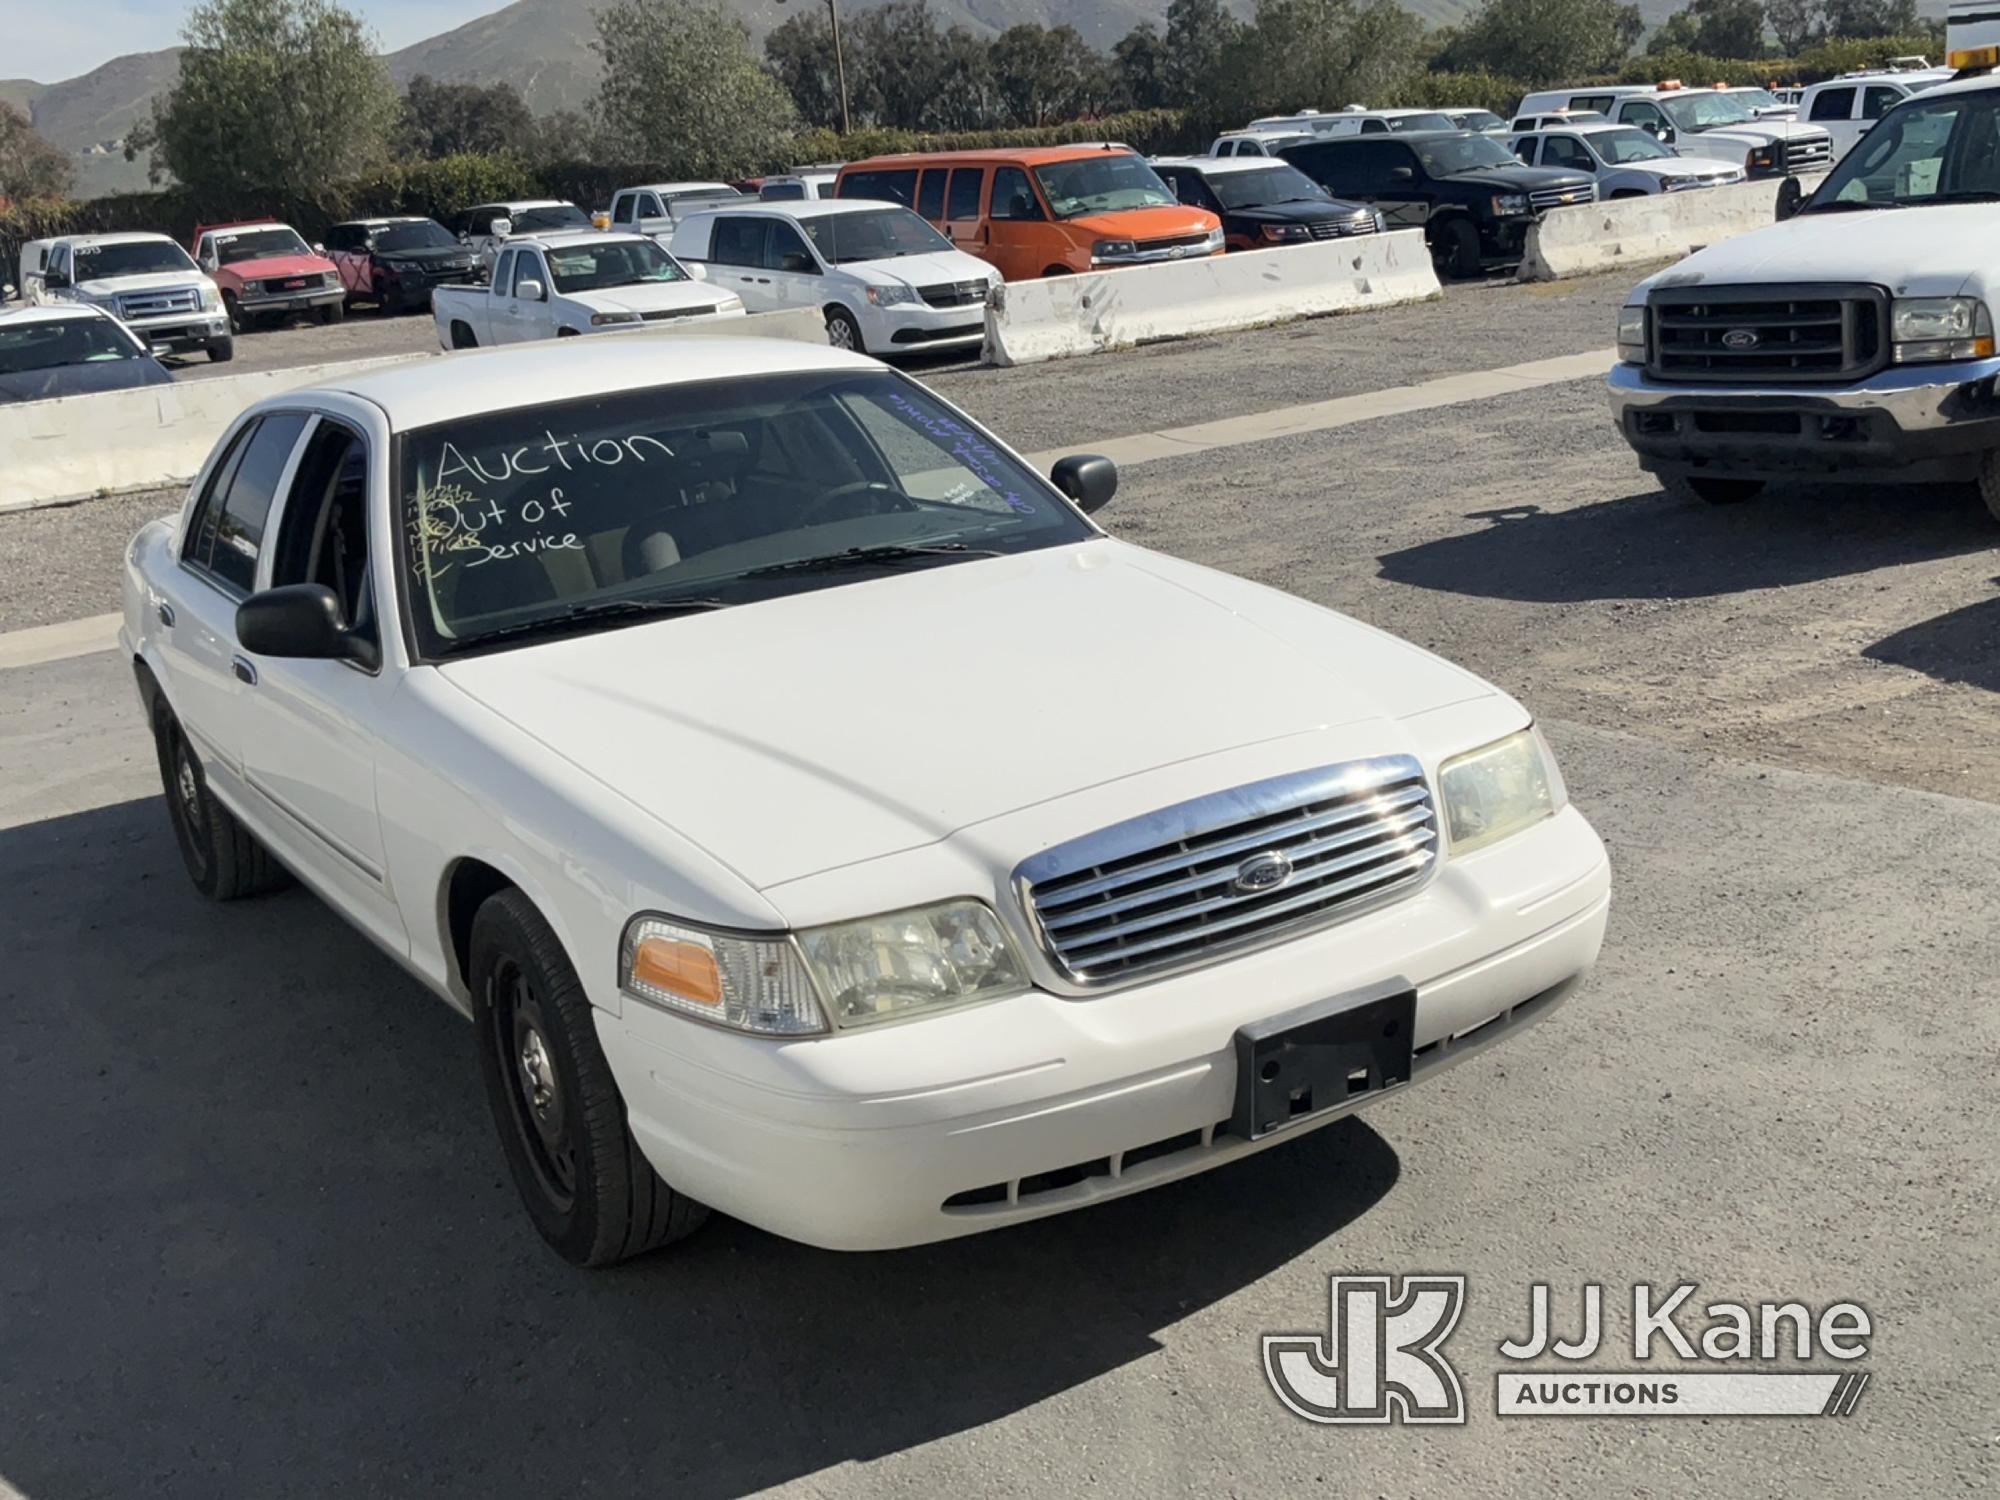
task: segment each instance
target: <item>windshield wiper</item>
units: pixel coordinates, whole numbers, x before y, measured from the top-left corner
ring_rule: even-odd
[[[1897,200],[1900,204],[1908,206],[1920,206],[1942,203],[1959,203],[2000,201],[2000,191],[1988,190],[1956,190],[1951,192],[1939,193],[1925,197]]]
[[[604,600],[575,604],[558,613],[482,632],[452,643],[447,650],[452,653],[495,641],[572,629],[595,621],[621,618],[666,617],[710,611],[729,607],[727,600],[703,598],[631,599]]]
[[[765,565],[748,570],[739,577],[760,578],[812,572],[837,571],[880,564],[889,565],[938,557],[991,557],[1002,555],[994,549],[974,548],[962,543],[935,543],[931,544],[890,544],[849,549],[842,552]]]
[[[1826,213],[1888,209],[1899,206],[1896,201],[1881,202],[1862,200],[1837,200],[1822,204],[1809,205],[1800,210],[1804,213]]]

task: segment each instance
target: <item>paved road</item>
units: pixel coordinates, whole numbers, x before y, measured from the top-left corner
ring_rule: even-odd
[[[1994,548],[2000,532],[1963,496],[1861,491],[1691,512],[1658,495],[1607,433],[1594,387],[1577,383],[1135,468],[1107,517],[1127,536],[1296,590],[1436,647],[1516,690],[1544,714],[1573,788],[1611,845],[1619,887],[1604,963],[1584,992],[1530,1035],[1354,1122],[1177,1187],[992,1237],[895,1255],[840,1258],[719,1222],[678,1252],[595,1277],[562,1268],[522,1223],[489,1133],[465,1027],[303,894],[214,910],[181,877],[124,668],[106,654],[0,673],[0,948],[9,958],[0,1009],[0,1128],[15,1146],[0,1225],[0,1478],[28,1494],[738,1494],[778,1485],[809,1495],[1773,1493],[1992,1493],[2000,1484],[1994,1055],[2000,1049]],[[1700,1298],[1861,1300],[1877,1323],[1868,1398],[1846,1421],[1500,1421],[1491,1415],[1498,1340],[1521,1331],[1529,1282],[1582,1283],[1701,1282]],[[1600,347],[1620,287],[1594,282],[1559,292],[1495,288],[1452,303],[1017,374],[943,373],[931,379],[1032,450]],[[1322,1327],[1330,1271],[1464,1271],[1473,1302],[1449,1349],[1466,1373],[1474,1417],[1464,1430],[1310,1429],[1277,1406],[1256,1366],[1259,1334]],[[109,608],[116,539],[155,499],[0,519],[0,628]]]

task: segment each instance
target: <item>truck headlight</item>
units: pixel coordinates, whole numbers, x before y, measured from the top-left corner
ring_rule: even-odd
[[[241,284],[241,294],[245,296],[252,296],[261,293],[263,289],[263,282],[253,279],[246,279]]]
[[[1618,357],[1623,362],[1642,364],[1647,360],[1647,307],[1643,303],[1623,305],[1618,312],[1616,341]]]
[[[1025,970],[997,917],[982,901],[958,900],[851,922],[799,932],[799,946],[835,1026],[853,1027],[1017,993],[1027,988]]]
[[[916,288],[900,284],[887,286],[870,286],[866,288],[866,297],[871,304],[880,307],[887,307],[916,302],[921,299]]]
[[[1312,231],[1307,225],[1295,223],[1282,223],[1261,225],[1260,235],[1264,240],[1272,242],[1283,242],[1310,239]]]
[[[1566,789],[1539,731],[1532,726],[1508,737],[1445,762],[1439,778],[1451,856],[1466,855],[1539,823],[1566,806]]]
[[[1981,299],[1956,296],[1950,297],[1899,299],[1892,303],[1890,322],[1894,362],[1906,363],[1991,357],[1995,352],[1994,330],[1988,310]]]
[[[643,321],[641,315],[634,311],[624,311],[602,312],[592,314],[590,322],[593,327],[633,324]]]
[[[211,282],[205,282],[201,289],[201,307],[207,311],[215,311],[220,309],[222,305],[221,296],[217,287]]]
[[[1092,247],[1092,258],[1099,261],[1134,257],[1137,252],[1135,242],[1129,239],[1108,239],[1095,241]]]
[[[1529,199],[1524,195],[1518,194],[1493,195],[1490,206],[1492,214],[1497,217],[1518,216],[1527,214],[1529,210]]]
[[[798,1036],[824,1033],[828,1028],[811,981],[789,934],[745,935],[714,932],[656,916],[642,915],[628,923],[621,943],[619,974],[620,991],[640,1001],[739,1031],[772,1036]]]
[[[1778,160],[1777,155],[1778,149],[1774,144],[1752,149],[1748,155],[1746,164],[1749,171],[1766,170],[1775,170]]]

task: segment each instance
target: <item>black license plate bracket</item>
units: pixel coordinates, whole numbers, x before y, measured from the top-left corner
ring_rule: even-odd
[[[1238,1070],[1231,1132],[1254,1140],[1301,1125],[1366,1096],[1408,1081],[1411,1075],[1416,994],[1410,983],[1399,979],[1286,1012],[1239,1028],[1234,1037]]]

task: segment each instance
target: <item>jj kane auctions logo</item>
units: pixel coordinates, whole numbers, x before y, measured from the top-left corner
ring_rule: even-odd
[[[1853,1413],[1871,1377],[1864,1370],[1813,1371],[1771,1368],[1779,1361],[1856,1361],[1866,1356],[1873,1326],[1866,1310],[1854,1302],[1832,1303],[1816,1314],[1802,1302],[1709,1302],[1696,1317],[1694,1282],[1661,1289],[1642,1282],[1631,1288],[1630,1357],[1640,1365],[1665,1356],[1683,1362],[1672,1367],[1609,1371],[1568,1367],[1597,1355],[1605,1345],[1605,1293],[1600,1283],[1582,1286],[1574,1338],[1556,1335],[1547,1283],[1530,1287],[1527,1333],[1499,1344],[1500,1356],[1513,1362],[1559,1362],[1500,1372],[1496,1380],[1496,1414],[1503,1416],[1845,1416]],[[1464,1424],[1467,1408],[1460,1373],[1443,1351],[1466,1306],[1466,1278],[1461,1275],[1419,1275],[1332,1275],[1327,1332],[1264,1335],[1261,1354],[1266,1378],[1282,1404],[1303,1419],[1320,1424]]]

